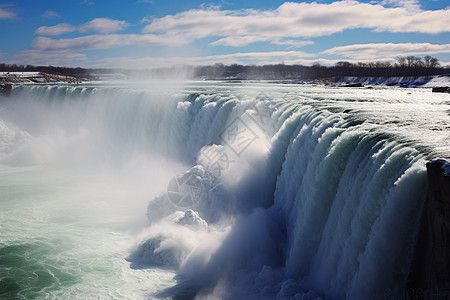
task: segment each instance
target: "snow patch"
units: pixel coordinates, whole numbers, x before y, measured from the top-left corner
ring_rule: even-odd
[[[338,84],[345,83],[358,83],[370,85],[384,85],[389,86],[412,87],[422,87],[429,88],[445,86],[450,86],[450,75],[436,75],[434,76],[406,77],[354,77],[348,76],[341,78],[338,82]]]

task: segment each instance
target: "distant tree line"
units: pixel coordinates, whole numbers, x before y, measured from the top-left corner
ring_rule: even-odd
[[[224,78],[233,79],[325,79],[340,78],[345,76],[364,77],[393,77],[414,76],[412,77],[438,75],[449,73],[450,69],[441,67],[438,59],[428,56],[423,58],[412,56],[398,57],[396,63],[388,62],[352,63],[345,61],[341,61],[332,66],[324,66],[316,63],[311,66],[295,65],[286,65],[282,64],[258,66],[252,65],[241,65],[235,64],[228,66],[221,64],[217,64],[210,66],[197,67],[195,74],[196,78],[222,79]]]
[[[338,77],[346,76],[369,77],[381,77],[416,76],[426,76],[443,74],[449,72],[449,69],[441,68],[438,59],[426,55],[423,59],[419,57],[411,56],[407,56],[405,57],[397,57],[397,62],[393,64],[389,62],[384,62],[362,63],[353,64],[345,61],[339,62],[335,65],[336,75]]]
[[[154,77],[170,78],[180,76],[199,79],[215,79],[244,80],[248,79],[261,80],[288,80],[325,79],[334,80],[345,76],[364,77],[399,77],[410,76],[415,77],[448,74],[450,71],[449,67],[442,67],[437,59],[430,56],[421,57],[407,56],[405,57],[398,57],[395,63],[387,62],[351,63],[347,61],[341,61],[332,66],[325,66],[315,63],[311,66],[276,64],[259,66],[255,65],[241,65],[237,64],[227,65],[219,63],[207,66],[196,66],[182,65],[166,68],[140,70],[120,69],[92,69],[46,66],[16,65],[0,64],[0,72],[43,72],[62,75],[67,75],[81,78],[94,79],[98,76],[109,74],[122,74],[128,77],[135,77],[139,78]]]

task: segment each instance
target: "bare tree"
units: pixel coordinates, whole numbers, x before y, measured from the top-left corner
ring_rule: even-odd
[[[397,58],[397,62],[398,66],[402,67],[406,67],[407,64],[406,63],[407,59],[406,61],[406,57],[397,57],[396,60]]]
[[[439,60],[428,55],[424,57],[424,63],[426,68],[435,68],[440,65]]]

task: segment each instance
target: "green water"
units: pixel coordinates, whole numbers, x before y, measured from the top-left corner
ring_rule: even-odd
[[[135,199],[137,195],[124,186],[113,185],[100,176],[86,175],[81,176],[65,174],[59,171],[49,171],[39,167],[12,167],[0,166],[0,193],[1,197],[0,224],[0,299],[138,299],[152,297],[152,292],[170,285],[173,281],[173,273],[165,270],[132,270],[126,258],[138,241],[137,234],[139,224],[131,222],[129,217],[131,213],[126,204],[119,204],[119,200],[127,201],[127,195]],[[130,232],[129,228],[136,228],[136,232]]]

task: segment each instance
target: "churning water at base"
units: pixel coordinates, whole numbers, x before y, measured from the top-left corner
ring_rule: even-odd
[[[43,85],[15,87],[10,98],[0,98],[0,299],[143,299],[165,297],[227,299],[364,299],[395,298],[402,295],[408,275],[426,187],[425,160],[437,157],[450,157],[448,106],[448,95],[433,94],[427,89],[376,88],[372,89],[344,89],[318,86],[257,83],[232,84],[195,82],[160,82],[146,85],[117,84]]]

